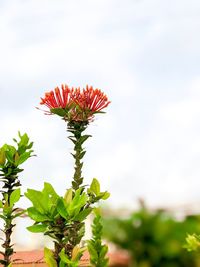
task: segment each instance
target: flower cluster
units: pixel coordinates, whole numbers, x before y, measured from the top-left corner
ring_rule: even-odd
[[[45,105],[49,109],[44,113],[49,115],[54,114],[61,116],[65,120],[69,122],[76,122],[80,121],[88,123],[88,122],[92,121],[95,113],[101,112],[101,110],[108,106],[110,102],[105,94],[99,89],[95,89],[91,86],[87,86],[82,90],[79,88],[70,88],[66,85],[61,84],[61,90],[57,87],[51,91],[46,93],[44,98],[41,98],[40,105]]]

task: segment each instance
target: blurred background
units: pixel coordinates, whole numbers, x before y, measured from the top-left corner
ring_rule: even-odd
[[[142,198],[150,209],[164,208],[180,214],[199,212],[200,196],[200,77],[200,1],[170,0],[166,1],[152,0],[90,0],[78,1],[62,0],[57,1],[49,0],[12,0],[0,2],[0,115],[0,144],[12,143],[12,138],[17,136],[18,129],[22,133],[27,132],[33,142],[36,156],[24,164],[24,171],[20,178],[24,192],[28,188],[41,189],[45,180],[52,183],[61,195],[70,184],[73,171],[73,160],[70,155],[72,145],[67,139],[66,125],[55,116],[48,117],[36,109],[45,92],[65,83],[70,86],[85,87],[86,83],[104,91],[112,102],[104,115],[98,115],[95,121],[90,126],[88,131],[93,137],[87,141],[84,172],[86,183],[94,177],[98,178],[103,188],[111,193],[110,199],[106,202],[108,207],[115,210],[127,210],[127,213],[140,208],[137,199]],[[20,239],[20,233],[17,241],[26,247],[33,237]],[[30,203],[22,198],[21,207],[27,207]]]

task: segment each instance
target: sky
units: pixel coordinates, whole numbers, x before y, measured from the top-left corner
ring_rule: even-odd
[[[200,1],[170,0],[166,1],[152,0],[77,0],[73,1],[65,0],[11,0],[0,2],[0,145],[13,143],[12,138],[17,136],[18,129],[22,133],[26,132],[34,143],[34,150],[36,155],[23,165],[24,171],[20,177],[23,193],[27,188],[42,189],[44,181],[51,183],[60,194],[64,194],[66,188],[70,187],[73,173],[72,144],[67,138],[66,124],[57,116],[46,116],[36,108],[45,93],[64,83],[71,86],[83,88],[88,84],[100,89],[107,95],[111,102],[104,115],[98,115],[87,131],[93,136],[85,144],[87,152],[84,161],[84,178],[88,185],[95,176],[100,182],[103,190],[109,190],[111,196],[106,205],[117,207],[127,207],[131,210],[137,203],[139,198],[143,198],[150,207],[183,205],[200,202],[200,47]],[[24,198],[21,205],[30,205]]]

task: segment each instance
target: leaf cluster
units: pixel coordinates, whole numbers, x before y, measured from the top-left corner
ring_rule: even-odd
[[[63,248],[59,254],[60,259],[59,263],[59,267],[67,267],[65,266],[72,267],[78,267],[79,265],[79,261],[82,255],[85,250],[85,248],[80,248],[78,245],[74,247],[72,251],[72,255],[71,258],[66,254],[64,249]],[[58,266],[56,261],[54,257],[54,253],[49,249],[45,247],[44,251],[44,255],[46,263],[51,267],[56,267]]]
[[[75,191],[71,188],[66,191],[64,197],[58,195],[50,183],[44,183],[44,187],[42,191],[32,189],[28,189],[25,195],[32,203],[32,206],[27,209],[29,217],[35,221],[32,226],[27,227],[28,230],[35,233],[43,233],[46,235],[50,236],[59,247],[59,251],[63,250],[67,256],[63,258],[72,259],[74,249],[80,242],[84,234],[85,228],[84,221],[92,211],[93,207],[92,205],[100,199],[105,199],[109,196],[108,192],[101,192],[98,180],[94,178],[87,191],[84,186]],[[60,257],[65,254],[59,254]],[[69,265],[73,267],[77,265]]]
[[[7,223],[8,220],[11,220],[22,215],[25,211],[18,210],[17,208],[14,208],[15,202],[16,204],[19,200],[21,196],[21,193],[20,188],[16,188],[18,189],[13,190],[8,199],[8,194],[5,193],[4,196],[4,201],[0,200],[0,211],[2,208],[2,214],[0,214],[0,218],[4,220]]]
[[[58,229],[59,227],[58,221],[63,229],[61,230],[65,230],[75,221],[83,221],[91,211],[91,208],[85,207],[88,199],[86,193],[81,193],[82,189],[76,191],[74,197],[73,194],[72,189],[68,189],[64,197],[59,196],[55,191],[52,186],[52,185],[48,183],[44,183],[44,188],[41,192],[33,189],[28,189],[25,195],[28,199],[32,202],[33,206],[27,209],[28,214],[36,223],[32,226],[27,229],[33,232],[42,232],[46,234],[53,234],[52,230],[56,231],[56,227],[58,223]]]
[[[88,241],[87,247],[90,254],[90,263],[95,267],[107,267],[108,265],[108,259],[106,256],[108,249],[107,245],[103,244],[102,243],[102,228],[103,228],[101,220],[100,210],[98,209],[94,209],[95,215],[92,226],[92,235],[93,235],[92,239]]]
[[[102,192],[101,192],[100,188],[100,184],[98,180],[95,178],[94,177],[90,186],[87,191],[89,198],[90,203],[94,203],[100,200],[100,199],[105,200],[109,198],[110,197],[110,193],[106,191]]]
[[[20,140],[18,141],[15,139],[13,139],[16,144],[17,144],[16,147],[11,145],[5,144],[0,148],[0,170],[1,168],[3,172],[5,168],[7,168],[13,166],[17,167],[18,166],[25,162],[26,160],[32,156],[33,149],[32,151],[31,149],[33,145],[33,142],[30,142],[29,139],[28,135],[26,133],[22,135],[21,135],[19,131],[18,135]],[[6,174],[9,175],[9,173]]]
[[[36,223],[32,226],[28,227],[28,230],[35,232],[43,232],[47,234],[49,230],[52,226],[57,224],[59,220],[63,222],[64,221],[67,228],[74,222],[83,222],[91,212],[92,210],[91,204],[95,203],[100,199],[106,199],[110,196],[108,192],[100,192],[100,186],[98,180],[94,178],[91,184],[86,193],[83,187],[80,188],[74,192],[71,188],[67,190],[64,197],[58,195],[55,191],[53,187],[50,183],[44,183],[44,187],[42,191],[32,189],[28,189],[25,195],[32,203],[33,206],[27,209],[28,214]]]

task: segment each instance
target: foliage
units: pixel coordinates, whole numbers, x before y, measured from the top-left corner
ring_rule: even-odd
[[[14,226],[13,221],[15,218],[20,216],[23,212],[15,207],[15,205],[19,200],[21,196],[20,188],[21,184],[18,178],[18,174],[24,170],[19,168],[19,166],[32,156],[33,149],[31,150],[33,143],[29,142],[29,138],[27,134],[22,135],[18,133],[20,141],[13,139],[16,144],[16,146],[5,144],[0,148],[0,180],[3,184],[1,191],[2,195],[2,199],[0,201],[0,208],[1,212],[0,217],[4,222],[4,229],[1,229],[5,236],[4,243],[1,245],[5,252],[1,252],[3,258],[0,262],[3,266],[9,266],[11,263],[11,257],[14,252],[13,246],[11,243],[11,237]]]
[[[194,253],[188,254],[186,250],[183,247],[186,232],[190,234],[195,232],[200,233],[200,216],[187,216],[182,220],[180,221],[174,218],[170,213],[163,210],[158,210],[154,212],[150,211],[143,205],[140,210],[131,214],[128,218],[124,219],[116,217],[105,217],[103,221],[104,231],[104,235],[106,239],[114,243],[121,248],[127,250],[131,254],[133,263],[132,266],[162,267],[192,267],[197,266],[198,256]]]
[[[186,248],[189,252],[194,251],[198,251],[199,253],[200,249],[200,235],[194,234],[190,235],[192,234],[188,234],[186,238],[186,245],[185,243],[184,248]]]
[[[95,208],[97,209],[94,209],[95,216],[93,220],[92,229],[92,233],[93,237],[92,239],[88,241],[88,245],[87,246],[90,256],[90,260],[91,266],[98,267],[107,267],[108,265],[108,259],[106,256],[106,255],[108,251],[108,246],[104,244],[102,244],[102,224],[101,219],[102,221],[100,210],[100,209]]]
[[[105,198],[106,192],[96,192],[93,188],[94,183],[99,184],[95,178],[86,192],[84,191],[84,187],[79,188],[73,193],[72,188],[68,189],[64,197],[58,195],[50,183],[44,183],[44,187],[42,191],[32,190],[34,189],[28,189],[25,196],[32,202],[33,206],[27,209],[29,217],[35,221],[35,223],[27,228],[30,231],[36,233],[42,232],[52,238],[55,244],[55,253],[58,263],[65,252],[65,258],[72,258],[74,248],[80,243],[85,231],[84,221],[91,212],[92,210],[92,204],[101,199]],[[79,257],[80,258],[82,254],[82,250],[80,250]],[[61,251],[64,251],[61,255]]]

